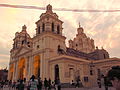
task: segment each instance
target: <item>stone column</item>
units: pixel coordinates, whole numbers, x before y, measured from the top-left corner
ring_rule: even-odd
[[[16,82],[19,78],[19,70],[20,72],[19,67],[19,58],[17,58],[16,61],[16,76],[15,74],[16,78]]]
[[[27,57],[26,58],[25,68],[26,72],[26,76],[25,76],[27,81],[28,81],[29,73],[29,56]]]
[[[40,59],[41,60],[40,67],[40,76],[43,81],[44,79],[44,60],[43,56],[44,58],[44,53],[42,53]]]
[[[31,56],[29,56],[27,61],[28,61],[27,65],[28,63],[28,71],[27,76],[28,74],[27,79],[29,82],[30,78],[31,74],[30,76],[31,70],[30,69],[31,65],[30,64]]]
[[[15,77],[16,69],[16,62],[14,62],[13,65],[13,76],[12,81],[15,81]]]
[[[34,74],[33,71],[34,67],[33,66],[34,60],[34,56],[33,56],[31,57],[30,58],[29,63],[30,65],[30,69],[29,67],[30,71],[30,75],[29,73],[30,77]]]
[[[44,54],[45,55],[44,58],[45,58],[44,61],[44,68],[45,74],[44,72],[45,76],[44,74],[45,78],[49,79],[49,68],[48,63],[50,55],[49,54],[49,50],[47,49]]]

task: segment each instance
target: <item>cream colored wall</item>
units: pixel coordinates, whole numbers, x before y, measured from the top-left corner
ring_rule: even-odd
[[[70,83],[71,82],[70,75],[70,70],[68,69],[73,68],[74,70],[74,74],[75,76],[80,76],[80,78],[84,86],[86,87],[91,86],[89,84],[84,82],[83,78],[84,76],[88,76],[88,68],[87,63],[85,67],[85,64],[86,63],[78,61],[76,60],[77,61],[70,59],[72,60],[68,59],[63,59],[61,60],[57,60],[53,62],[50,62],[50,67],[49,72],[50,70],[49,74],[50,72],[50,77],[53,81],[54,79],[54,67],[57,63],[59,65],[60,69],[60,79],[62,83]],[[79,75],[77,73],[78,69],[79,71]]]
[[[98,69],[100,69],[102,75],[103,74],[105,76],[106,76],[108,72],[111,68],[113,66],[120,66],[120,61],[115,59],[110,59],[106,60],[100,60],[97,62],[96,60],[94,63],[94,68],[93,66],[94,73],[95,74],[91,76],[90,74],[91,81],[90,85],[91,87],[96,86],[98,86],[97,82],[98,74]],[[102,80],[102,85],[104,85],[103,81]]]
[[[64,66],[65,62],[64,64],[63,60],[58,60],[60,61],[50,62],[49,65],[50,68],[48,69],[49,73],[49,77],[47,78],[51,78],[52,81],[54,81],[55,77],[55,70],[54,72],[55,68],[55,64],[56,66],[58,63],[59,68],[59,75],[61,83],[65,82],[64,81],[64,70],[65,72]]]

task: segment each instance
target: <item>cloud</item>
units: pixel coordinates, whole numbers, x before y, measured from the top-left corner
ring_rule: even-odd
[[[63,36],[64,34],[67,38],[67,40],[72,39],[74,38],[77,32],[78,24],[80,22],[82,27],[84,28],[84,31],[87,35],[95,40],[95,45],[101,47],[103,46],[110,54],[110,56],[113,56],[120,57],[119,53],[120,53],[119,47],[120,45],[120,38],[119,40],[120,34],[120,13],[107,13],[100,12],[102,13],[97,13],[83,12],[85,13],[79,12],[81,13],[75,12],[71,12],[53,11],[57,13],[61,21],[62,20],[64,22],[63,25]],[[20,32],[21,31],[21,27],[25,24],[27,25],[27,30],[28,32],[32,37],[35,33],[35,29],[36,27],[35,22],[39,19],[40,14],[46,11],[34,10],[21,9],[5,8],[0,8],[0,10],[2,14],[0,17],[0,33],[0,46],[1,44],[0,51],[0,65],[3,65],[1,67],[5,67],[5,65],[8,65],[9,57],[6,56],[9,55],[9,52],[12,47],[13,41],[14,35],[15,37],[15,32],[19,31]],[[107,9],[105,10],[112,9],[120,9],[119,0],[103,0],[101,3],[101,0],[91,0],[93,1],[87,0],[64,0],[60,0],[56,2],[56,0],[48,0],[50,1],[42,0],[19,0],[15,1],[9,0],[0,0],[0,3],[16,4],[21,5],[33,5],[41,7],[45,7],[48,3],[52,4],[53,8],[59,8],[78,9]]]

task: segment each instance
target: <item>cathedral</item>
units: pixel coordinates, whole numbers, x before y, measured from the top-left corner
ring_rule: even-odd
[[[21,32],[17,32],[15,33],[15,37],[13,40],[13,46],[11,50],[10,51],[10,60],[9,65],[8,80],[17,81],[18,79],[22,79],[26,78],[26,81],[29,81],[31,76],[35,75],[36,78],[41,77],[42,81],[45,78],[49,79],[49,78],[53,81],[59,78],[61,83],[69,83],[73,80],[74,82],[78,78],[80,79],[84,87],[89,87],[96,86],[97,84],[97,79],[101,79],[103,74],[105,76],[108,70],[113,66],[115,66],[120,65],[120,59],[118,58],[111,58],[109,57],[109,53],[103,48],[99,49],[97,46],[95,49],[94,40],[90,38],[84,33],[84,29],[83,29],[80,24],[77,29],[77,33],[73,40],[69,40],[68,43],[69,43],[69,47],[66,46],[65,42],[66,38],[62,33],[64,29],[62,27],[63,22],[59,19],[57,14],[52,11],[52,7],[49,3],[46,8],[46,12],[41,14],[39,20],[35,23],[36,25],[36,34],[32,39],[30,36],[27,32],[27,28],[25,24],[22,28]]]

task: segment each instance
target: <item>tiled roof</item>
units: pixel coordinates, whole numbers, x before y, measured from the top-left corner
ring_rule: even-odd
[[[71,48],[67,48],[66,53],[66,55],[77,57],[79,58],[88,59],[88,57],[87,53],[81,52],[77,50],[75,50]]]
[[[85,59],[90,60],[100,60],[102,58],[98,56],[100,55],[99,54],[100,52],[104,54],[104,52],[102,52],[106,50],[100,50],[99,49],[94,51],[94,52],[89,53],[85,53],[71,48],[67,48],[66,53],[62,53],[65,54],[67,54],[65,55],[76,57]],[[106,52],[107,52],[108,51],[106,51]]]

